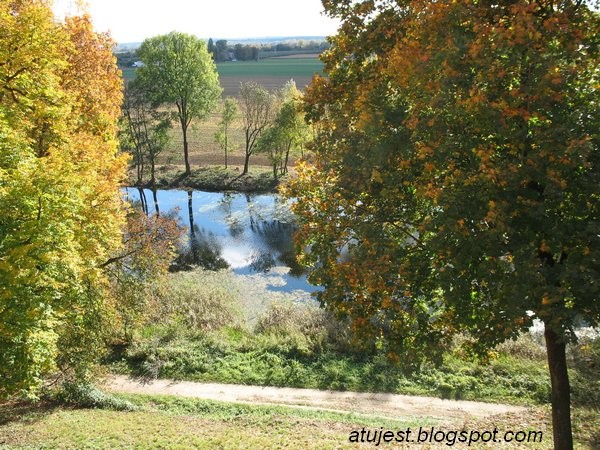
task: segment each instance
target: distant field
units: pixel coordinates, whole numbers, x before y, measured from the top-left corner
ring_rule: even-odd
[[[217,64],[217,69],[221,77],[235,76],[238,77],[244,76],[253,77],[259,77],[264,76],[271,77],[275,76],[290,77],[311,77],[315,73],[321,73],[323,68],[323,64],[318,58],[272,58],[256,61],[248,61],[226,62]]]
[[[298,55],[292,58],[288,57],[271,58],[255,61],[224,62],[217,64],[221,84],[224,90],[223,96],[238,96],[240,82],[249,80],[257,82],[272,91],[281,87],[292,78],[300,89],[304,89],[309,83],[315,73],[322,73],[323,63],[313,55],[312,57]],[[122,68],[123,76],[126,81],[132,81],[135,77],[136,68]]]

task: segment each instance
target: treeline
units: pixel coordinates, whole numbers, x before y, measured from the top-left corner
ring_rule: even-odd
[[[208,41],[208,50],[212,55],[215,62],[219,62],[237,60],[241,61],[256,60],[269,56],[275,56],[282,53],[286,54],[303,53],[320,53],[328,49],[330,45],[327,41],[307,40],[292,40],[284,42],[275,43],[245,44],[237,43],[233,45],[228,44],[227,40],[221,40],[213,41],[211,37]]]
[[[209,38],[207,44],[207,48],[212,57],[215,62],[234,61],[249,61],[284,54],[307,53],[320,53],[328,49],[330,45],[327,41],[309,40],[292,40],[284,42],[245,44],[239,43],[231,44],[225,39],[215,40]],[[119,67],[133,67],[140,60],[137,49],[130,51],[115,53]]]

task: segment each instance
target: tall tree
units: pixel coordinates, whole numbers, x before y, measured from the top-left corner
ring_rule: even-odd
[[[144,65],[138,69],[137,76],[140,84],[149,95],[155,105],[175,105],[177,109],[175,115],[180,124],[183,137],[183,147],[185,170],[188,176],[191,172],[189,161],[188,129],[192,120],[205,118],[207,114],[215,108],[222,90],[220,86],[216,67],[207,50],[206,43],[192,35],[176,32],[172,32],[166,35],[157,36],[145,40],[138,51],[139,56]]]
[[[214,42],[212,38],[209,38],[207,44],[207,50],[215,60],[215,46]]]
[[[236,118],[238,113],[237,101],[232,96],[225,99],[218,130],[215,134],[215,138],[216,140],[224,151],[225,159],[225,168],[229,167],[228,166],[229,132],[230,127]]]
[[[256,148],[257,141],[261,134],[274,118],[275,106],[276,98],[262,86],[252,81],[241,82],[239,101],[245,139],[245,158],[243,174],[247,174],[249,169],[249,160]]]
[[[112,52],[113,43],[107,35],[94,33],[88,16],[69,18],[64,25],[56,22],[46,0],[3,1],[0,5],[0,287],[0,398],[19,393],[34,396],[43,378],[59,368],[65,374],[79,378],[86,377],[99,348],[111,306],[103,265],[121,246],[121,232],[125,216],[119,186],[125,174],[126,159],[116,154],[116,124],[121,101],[121,80]]]
[[[220,62],[229,60],[229,51],[227,41],[222,39],[221,40],[217,40],[215,43],[215,61]]]
[[[328,78],[315,78],[307,96],[308,117],[316,124],[315,163],[303,165],[288,194],[298,197],[296,210],[303,220],[299,249],[311,248],[302,256],[311,269],[311,280],[326,287],[319,295],[322,303],[353,319],[357,329],[374,338],[382,339],[391,357],[407,359],[416,352],[431,357],[454,332],[470,333],[473,348],[481,352],[528,329],[536,318],[544,323],[552,392],[552,414],[555,449],[572,449],[569,389],[565,350],[579,318],[594,326],[600,323],[600,265],[600,154],[598,150],[599,108],[597,84],[599,16],[582,1],[515,0],[510,2],[472,1],[385,1],[352,2],[332,0],[323,3],[330,14],[342,18],[342,25],[325,60]]]

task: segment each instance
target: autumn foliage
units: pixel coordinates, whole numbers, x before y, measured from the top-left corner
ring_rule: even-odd
[[[126,165],[125,159],[117,154],[115,129],[122,99],[120,75],[112,55],[112,42],[108,36],[95,33],[88,17],[74,17],[61,24],[55,21],[48,2],[40,0],[1,0],[0,6],[0,398],[15,393],[34,395],[44,377],[59,368],[65,373],[84,376],[96,354],[107,315],[108,284],[103,264],[121,249],[125,212],[119,189]]]
[[[535,318],[545,323],[553,392],[556,448],[569,448],[568,407],[568,380],[564,358],[565,343],[574,338],[573,329],[582,320],[591,325],[600,323],[600,240],[600,163],[598,147],[598,15],[583,2],[569,1],[376,1],[354,2],[324,1],[327,12],[342,19],[342,25],[325,57],[327,78],[316,77],[307,93],[306,110],[318,133],[313,144],[315,162],[299,167],[299,176],[288,188],[289,195],[299,198],[296,209],[303,223],[298,242],[313,281],[327,288],[318,294],[322,304],[353,320],[356,329],[378,342],[393,359],[416,364],[422,357],[434,357],[457,331],[472,335],[471,348],[479,353],[528,329]]]

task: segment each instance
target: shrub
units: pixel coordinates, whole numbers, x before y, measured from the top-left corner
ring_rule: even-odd
[[[569,352],[571,371],[571,386],[573,394],[573,400],[576,404],[597,407],[600,403],[600,337],[596,336],[582,336],[577,344],[569,346]]]
[[[523,358],[527,360],[546,361],[546,351],[544,346],[530,333],[523,333],[513,340],[508,340],[500,344],[496,347],[496,351],[510,355],[519,358]]]
[[[55,399],[60,402],[79,407],[88,408],[106,409],[124,411],[133,411],[137,407],[130,402],[100,390],[92,384],[84,383],[77,383],[65,382],[60,391],[55,395]]]

